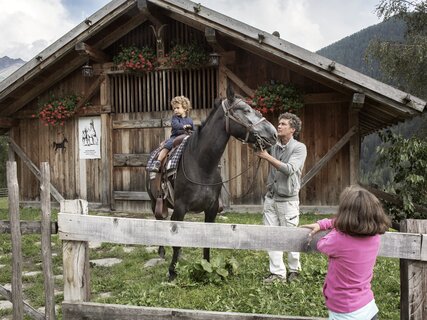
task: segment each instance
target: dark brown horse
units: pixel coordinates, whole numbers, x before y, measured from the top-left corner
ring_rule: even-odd
[[[229,86],[227,90],[227,98],[223,100],[216,100],[214,108],[203,125],[189,137],[177,169],[176,179],[174,181],[174,196],[173,213],[170,220],[183,222],[186,212],[205,212],[205,222],[210,223],[215,221],[219,205],[219,197],[222,186],[222,181],[218,167],[221,157],[230,138],[232,136],[246,143],[252,144],[256,149],[267,148],[276,142],[277,134],[275,127],[252,108],[242,99],[235,97],[233,89]],[[173,247],[173,257],[169,267],[169,279],[173,280],[176,276],[175,266],[180,252],[181,247]],[[147,182],[147,189],[152,201],[153,213],[155,210],[155,198],[149,189],[151,183]],[[204,258],[209,261],[210,253],[209,248],[204,248]],[[159,247],[159,254],[164,257],[164,247]]]

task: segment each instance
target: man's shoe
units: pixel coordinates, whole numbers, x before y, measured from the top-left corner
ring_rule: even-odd
[[[290,272],[288,275],[288,282],[291,282],[295,280],[299,277],[299,273],[297,272]]]
[[[262,280],[264,284],[269,284],[275,282],[281,282],[285,283],[286,282],[286,278],[276,274],[271,274]]]

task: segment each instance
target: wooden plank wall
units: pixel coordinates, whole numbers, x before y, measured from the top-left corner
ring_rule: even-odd
[[[348,107],[344,104],[320,104],[305,106],[302,117],[303,125],[303,129],[300,139],[306,144],[308,153],[303,174],[307,173],[336,143],[347,132],[348,118]],[[325,205],[337,203],[340,193],[349,183],[349,162],[348,145],[345,145],[328,163],[301,191],[301,202],[308,205]]]

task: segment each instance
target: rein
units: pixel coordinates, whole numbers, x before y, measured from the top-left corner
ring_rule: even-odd
[[[231,181],[235,179],[248,171],[254,166],[250,166],[240,173],[234,176],[227,180],[218,182],[216,183],[212,183],[208,184],[208,183],[197,182],[188,177],[185,170],[184,156],[185,153],[182,154],[182,164],[183,174],[186,180],[194,184],[202,186],[217,186]],[[260,166],[261,160],[259,157],[255,174],[256,177]],[[255,178],[253,178],[250,188],[251,188],[253,183],[254,183]]]

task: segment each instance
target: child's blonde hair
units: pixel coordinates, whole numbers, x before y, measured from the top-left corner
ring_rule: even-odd
[[[187,97],[183,96],[175,96],[171,101],[171,103],[172,109],[175,105],[180,104],[181,104],[183,108],[187,113],[192,109],[190,100]]]
[[[377,197],[370,192],[359,186],[353,185],[348,187],[341,193],[339,206],[336,218],[334,223],[334,227],[341,232],[351,235],[370,236],[385,233],[391,225],[390,219],[384,211],[381,203]]]

